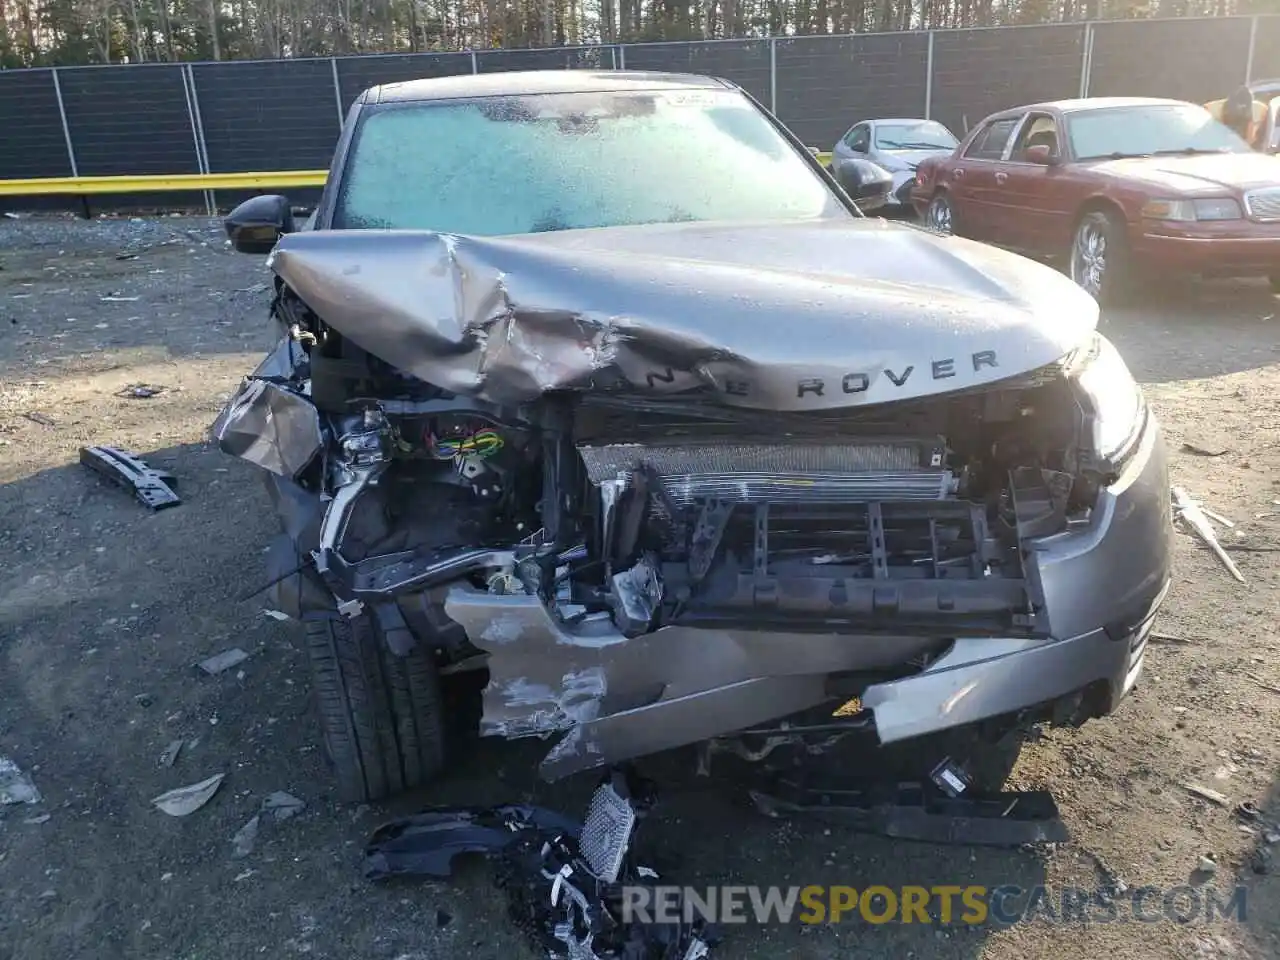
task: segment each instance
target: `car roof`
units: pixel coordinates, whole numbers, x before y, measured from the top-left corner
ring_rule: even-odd
[[[875,124],[886,123],[921,123],[936,122],[926,118],[914,117],[878,117],[863,122]]]
[[[1144,106],[1152,106],[1187,105],[1187,101],[1165,98],[1131,97],[1094,97],[1057,100],[1024,105],[1002,111],[992,115],[987,119],[1006,118],[1030,111],[1056,111],[1062,113],[1080,113],[1103,109]]]
[[[566,93],[615,92],[633,90],[660,90],[732,88],[732,84],[720,79],[690,74],[637,71],[559,69],[468,74],[439,78],[428,78],[375,86],[365,91],[359,100],[364,103],[378,103]]]

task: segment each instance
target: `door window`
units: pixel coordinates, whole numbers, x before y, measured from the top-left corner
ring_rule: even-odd
[[[870,144],[870,137],[869,128],[864,125],[858,125],[850,133],[847,141],[850,148],[856,152],[867,152]]]
[[[964,155],[966,159],[974,159],[997,160],[1001,159],[1008,140],[1020,118],[1008,118],[993,121],[981,130],[969,146]]]
[[[1023,126],[1011,152],[1010,159],[1014,161],[1023,162],[1026,149],[1035,146],[1048,146],[1052,156],[1059,153],[1059,137],[1056,120],[1047,114],[1033,114]]]

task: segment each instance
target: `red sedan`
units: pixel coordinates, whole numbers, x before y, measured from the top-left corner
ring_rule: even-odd
[[[1072,279],[1102,302],[1114,298],[1137,275],[1172,271],[1207,276],[1266,276],[1280,293],[1280,158],[1254,152],[1238,135],[1213,119],[1202,107],[1182,101],[1140,98],[1098,98],[1038,104],[996,113],[977,125],[950,156],[927,159],[919,166],[911,197],[927,226],[1013,249],[1035,257],[1065,257]]]

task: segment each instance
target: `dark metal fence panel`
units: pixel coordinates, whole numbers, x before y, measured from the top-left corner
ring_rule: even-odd
[[[4,131],[0,139],[0,179],[27,179],[68,176],[72,173],[57,103],[55,88],[50,70],[0,71],[0,130]]]
[[[927,34],[922,32],[838,37],[804,37],[777,41],[778,117],[808,144],[827,151],[856,121],[877,117],[922,116],[925,107],[926,85]]]
[[[680,43],[657,43],[623,46],[621,55],[625,69],[689,73],[722,78],[739,85],[769,109],[771,96],[771,65],[769,40],[725,41]]]
[[[344,112],[363,91],[373,86],[419,79],[446,77],[472,73],[472,59],[468,53],[448,53],[444,54],[419,54],[340,58],[336,60]]]
[[[582,46],[550,49],[477,51],[476,58],[478,72],[501,72],[523,70],[565,69],[614,69],[613,47]]]
[[[284,60],[264,62],[232,62],[199,64],[192,67],[211,173],[323,169],[328,167],[340,128],[332,65],[329,60]]]
[[[1229,95],[1244,82],[1249,49],[1250,21],[1246,18],[1109,22],[1094,24],[1088,95],[1093,96],[1142,96],[1167,97],[1200,103]]]
[[[162,65],[59,68],[59,78],[79,176],[193,174],[201,172],[181,64]]]
[[[1258,20],[1250,72],[1250,80],[1280,78],[1280,16],[1259,16]]]
[[[1084,25],[1056,25],[948,31],[936,32],[934,39],[931,115],[951,128],[958,136],[992,112],[1030,103],[1078,96],[1084,57]]]

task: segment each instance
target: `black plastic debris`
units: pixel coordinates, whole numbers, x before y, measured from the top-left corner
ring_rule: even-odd
[[[366,850],[364,873],[372,881],[408,875],[441,879],[451,876],[454,859],[463,854],[481,854],[494,865],[496,885],[505,893],[513,922],[550,957],[584,960],[684,960],[707,957],[718,936],[703,920],[687,917],[681,904],[665,903],[677,923],[646,922],[623,915],[624,890],[656,884],[657,874],[636,862],[632,851],[636,824],[654,803],[651,785],[623,769],[613,770],[595,791],[584,823],[539,806],[509,805],[490,808],[436,808],[382,825],[372,836]]]
[[[80,448],[80,462],[110,482],[134,493],[139,502],[153,510],[158,510],[181,504],[181,499],[172,488],[176,483],[176,479],[172,474],[151,468],[143,461],[126,452],[115,448],[102,446],[92,446]]]
[[[749,794],[757,810],[769,817],[809,816],[850,827],[855,830],[900,839],[934,843],[1010,847],[1037,843],[1064,842],[1070,838],[1051,794],[1045,791],[1007,792],[985,794],[970,790],[953,797],[929,785],[913,783],[872,783],[846,789],[814,787],[779,779],[767,789],[752,789]]]
[[[118,397],[129,399],[150,399],[164,392],[167,388],[160,385],[140,384],[128,384],[114,395]]]

